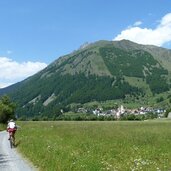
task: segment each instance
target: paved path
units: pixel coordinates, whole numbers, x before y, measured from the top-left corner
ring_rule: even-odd
[[[8,135],[6,131],[2,131],[1,133],[0,131],[0,171],[33,171],[37,170],[32,166],[18,154],[15,148],[11,149],[10,146],[8,139]]]

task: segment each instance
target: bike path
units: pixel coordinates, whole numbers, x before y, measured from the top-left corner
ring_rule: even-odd
[[[10,144],[8,138],[8,133],[6,131],[2,131],[1,133],[0,131],[0,171],[35,171],[39,170],[34,167],[24,159],[21,156],[16,150],[15,148],[11,149],[10,146]]]

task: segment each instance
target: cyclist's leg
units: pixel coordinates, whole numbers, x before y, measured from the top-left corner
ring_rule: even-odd
[[[8,131],[8,140],[10,140],[10,133]]]

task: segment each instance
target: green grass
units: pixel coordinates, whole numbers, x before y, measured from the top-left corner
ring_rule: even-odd
[[[144,90],[148,95],[152,96],[152,92],[151,92],[148,84],[144,81],[143,80],[142,78],[132,77],[124,76],[125,79],[130,85],[138,87]]]
[[[0,124],[0,131],[1,131],[6,129],[6,125],[2,124]]]
[[[161,170],[163,171],[171,169],[171,121],[163,121],[125,122],[116,122],[118,121],[110,122],[19,122],[18,124],[22,128],[16,133],[17,137],[18,149],[38,167],[44,171],[104,171],[108,170],[111,171],[131,171],[135,170],[152,171]]]

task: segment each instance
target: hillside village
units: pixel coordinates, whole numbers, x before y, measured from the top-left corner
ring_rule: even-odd
[[[134,109],[130,109],[124,108],[124,106],[122,105],[115,109],[112,109],[104,111],[103,108],[97,108],[94,110],[92,110],[92,113],[97,116],[112,116],[117,119],[119,119],[124,116],[129,115],[131,114],[136,116],[140,116],[148,114],[151,114],[149,113],[156,115],[156,117],[160,118],[164,117],[164,115],[166,111],[165,109],[158,108],[146,107],[142,107]],[[79,108],[77,112],[80,113],[80,112],[83,113],[89,113],[87,112],[89,111],[84,108]]]

